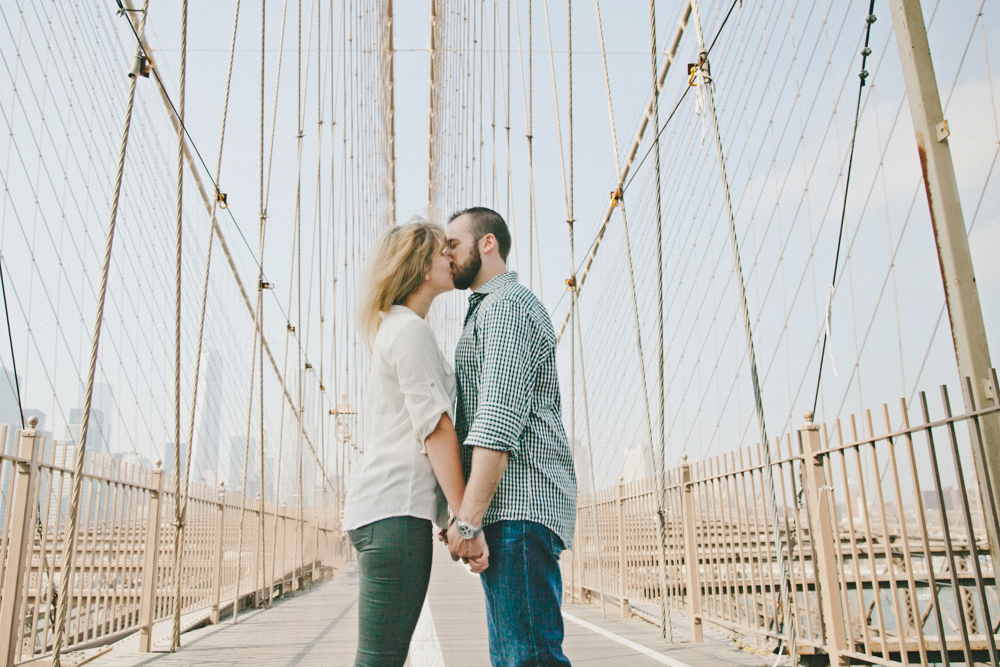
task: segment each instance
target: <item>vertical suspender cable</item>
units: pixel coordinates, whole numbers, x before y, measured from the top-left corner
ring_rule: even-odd
[[[581,387],[583,396],[583,401],[585,428],[587,436],[588,463],[591,491],[591,511],[594,528],[597,568],[602,612],[603,617],[607,617],[605,586],[603,568],[603,552],[598,517],[596,480],[594,471],[593,442],[591,436],[591,431],[589,413],[589,402],[588,398],[582,341],[582,327],[580,314],[577,308],[574,308],[574,317],[576,328],[576,341],[579,347]],[[578,292],[575,288],[572,293],[574,303],[578,298]],[[621,596],[624,601],[623,590]]]
[[[666,50],[666,56],[658,77],[658,88],[662,87],[670,68],[673,63],[691,11],[691,5],[689,0],[684,5],[676,30]],[[582,269],[578,273],[578,289],[582,289],[608,226],[615,208],[610,202],[604,211],[598,232],[584,261]],[[653,99],[651,98],[645,109],[629,150],[625,154],[625,160],[621,170],[620,176],[623,180],[631,171],[635,157],[642,140],[652,114]],[[569,311],[568,309],[556,331],[557,342],[560,340],[569,322]]]
[[[66,537],[65,537],[56,623],[53,640],[52,667],[60,667],[62,650],[65,639],[68,617],[68,606],[72,582],[75,576],[76,547],[78,532],[79,508],[82,491],[83,475],[93,395],[100,336],[102,328],[109,270],[122,183],[125,159],[134,103],[136,81],[145,61],[143,55],[141,39],[144,34],[148,5],[148,0],[144,0],[138,33],[140,37],[134,58],[133,73],[130,80],[118,162],[112,198],[92,341],[79,442],[74,457],[74,467]]]
[[[663,542],[666,536],[666,521],[663,496],[665,484],[666,454],[665,425],[665,400],[664,391],[665,381],[663,255],[662,186],[659,132],[653,139],[654,161],[656,221],[657,293],[658,382],[658,438],[659,452],[654,454],[652,458],[654,476],[659,482],[653,485],[660,497],[657,502],[661,541],[660,585],[661,621],[661,636],[673,640],[673,630],[670,617],[666,572],[666,546]],[[650,0],[650,32],[653,99],[653,123],[655,128],[659,128],[659,100],[660,88],[658,80],[657,45],[655,14],[655,0]]]
[[[237,576],[233,615],[233,624],[237,623],[240,598],[240,585],[242,577],[242,561],[246,511],[247,479],[250,464],[249,459],[251,437],[250,432],[254,391],[254,377],[256,368],[257,348],[257,332],[260,331],[262,336],[261,305],[264,286],[263,264],[263,229],[266,216],[264,196],[265,186],[264,175],[265,153],[264,148],[265,126],[265,69],[266,21],[266,0],[261,0],[260,82],[259,135],[259,178],[260,254],[257,301],[255,312],[255,332],[252,353],[251,376],[248,406],[244,460],[243,483],[237,559]],[[262,440],[258,445],[263,453]]]
[[[641,381],[642,403],[644,414],[648,448],[651,461],[655,462],[656,456],[654,450],[646,368],[639,315],[630,238],[628,227],[625,202],[621,200],[620,205],[633,316]],[[654,489],[656,513],[656,527],[659,556],[659,574],[661,594],[661,616],[660,621],[661,633],[665,636],[666,630],[665,593],[666,589],[665,564],[666,559],[663,499],[663,477],[654,474]],[[624,184],[619,157],[604,39],[600,15],[599,0],[595,0],[595,9],[608,105],[618,188]],[[654,86],[653,95],[654,108],[658,90]],[[622,598],[626,597],[626,590],[619,592]]]
[[[301,262],[301,166],[303,133],[302,122],[302,38],[301,34],[302,18],[302,1],[298,0],[297,89],[297,165],[295,207],[294,211],[295,227],[295,237],[293,241],[297,252],[295,263],[297,274],[297,320],[298,330],[302,331]],[[302,564],[301,542],[302,538],[302,475],[303,389],[303,369],[302,346],[299,344],[297,357],[298,421],[298,432],[296,449],[297,459],[297,485],[295,578],[293,580],[293,590],[295,590],[297,577],[305,575],[299,569]]]
[[[192,451],[203,338],[214,236],[213,231],[216,224],[216,213],[219,201],[218,192],[211,208],[211,224],[208,236],[196,347],[194,373],[185,465],[185,478],[179,515],[177,547],[175,554],[175,571],[180,573],[183,563],[184,533],[190,481],[190,463],[192,459]],[[221,164],[232,75],[240,2],[236,0],[226,85],[224,97],[218,154],[214,181],[218,184],[221,176]],[[172,630],[172,651],[180,645],[179,603]],[[177,583],[176,599],[180,601],[180,579]]]
[[[264,179],[264,128],[265,110],[264,101],[265,79],[265,2],[262,0],[261,67],[260,149],[259,238],[259,281],[257,311],[258,326],[263,330],[263,318],[264,248],[267,211],[267,190]],[[265,555],[264,532],[265,516],[264,507],[265,471],[264,426],[264,391],[263,344],[258,351],[260,361],[259,366],[259,461],[258,496],[259,494],[258,537],[257,544],[260,549],[260,557],[256,564],[259,568],[261,590],[264,582],[264,562]],[[273,127],[274,119],[272,119],[272,139],[268,156],[273,155]],[[268,188],[270,175],[270,162],[268,168]],[[272,116],[278,115],[276,105]],[[276,77],[276,96],[279,83]],[[255,583],[259,580],[255,576]]]
[[[180,646],[180,620],[182,600],[181,573],[182,560],[181,556],[184,520],[182,513],[181,483],[180,396],[181,334],[182,236],[184,161],[184,132],[186,89],[187,0],[181,0],[181,44],[177,139],[178,143],[177,156],[176,244],[175,281],[175,351],[174,386],[174,494],[175,517],[174,546],[174,576],[175,592],[170,653]],[[183,476],[187,482],[190,474],[191,441],[187,445]]]
[[[789,552],[786,557],[782,541],[771,454],[770,443],[768,439],[750,317],[730,189],[713,92],[713,82],[711,77],[697,0],[691,0],[692,11],[700,54],[697,72],[706,102],[706,113],[711,123],[728,221],[735,273],[739,295],[755,402],[755,409],[763,458],[763,470],[775,544],[780,570],[781,588],[776,601],[776,610],[781,610],[788,632],[787,645],[794,664],[798,662],[796,647],[796,631],[794,617],[794,591],[788,590],[788,600],[784,597],[789,586],[791,555],[791,534],[787,535]]]

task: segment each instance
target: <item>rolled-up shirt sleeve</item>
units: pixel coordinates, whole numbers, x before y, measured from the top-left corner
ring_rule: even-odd
[[[417,439],[421,445],[421,452],[425,440],[436,428],[442,416],[446,414],[455,422],[454,408],[448,392],[445,377],[446,372],[430,328],[423,322],[408,323],[400,332],[391,350],[393,365],[396,370],[405,405]]]
[[[512,301],[502,299],[483,306],[488,309],[477,315],[480,319],[477,329],[482,357],[482,366],[478,391],[478,402],[471,428],[463,444],[506,452],[513,458],[518,454],[522,434],[530,412],[534,386],[532,344],[535,334],[533,324],[523,307]]]

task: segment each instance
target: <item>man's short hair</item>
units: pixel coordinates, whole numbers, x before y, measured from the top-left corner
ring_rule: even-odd
[[[474,243],[478,243],[481,238],[488,234],[493,234],[497,241],[501,259],[506,261],[511,247],[511,236],[508,228],[503,218],[496,211],[483,207],[471,207],[456,212],[451,215],[448,222],[450,223],[458,217],[467,214],[471,217],[470,229],[472,233]]]

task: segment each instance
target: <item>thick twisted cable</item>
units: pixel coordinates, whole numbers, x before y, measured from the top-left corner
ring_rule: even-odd
[[[65,539],[56,622],[53,639],[53,667],[61,667],[61,653],[65,639],[68,616],[68,606],[72,582],[75,577],[75,557],[84,466],[100,337],[102,328],[109,270],[121,190],[125,160],[132,117],[137,76],[132,76],[130,81],[118,163],[113,194],[101,276],[89,364],[79,445],[75,453],[73,479],[67,524],[68,534]],[[148,5],[149,0],[145,0],[141,14],[139,34],[144,34]],[[142,57],[142,42],[136,47],[136,57]]]

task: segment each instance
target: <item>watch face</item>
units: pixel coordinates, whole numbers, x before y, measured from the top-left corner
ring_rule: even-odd
[[[469,524],[465,522],[458,522],[458,531],[461,537],[466,540],[471,539],[476,536],[476,531],[474,527]]]

